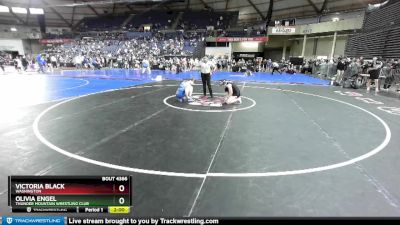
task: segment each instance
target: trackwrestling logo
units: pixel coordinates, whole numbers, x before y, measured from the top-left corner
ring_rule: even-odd
[[[64,225],[64,217],[3,217],[2,220],[2,225],[36,225],[40,224],[55,225]]]

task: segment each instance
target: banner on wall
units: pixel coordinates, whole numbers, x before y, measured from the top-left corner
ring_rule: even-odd
[[[21,39],[0,39],[0,51],[18,52],[18,55],[22,55],[25,54],[23,42]]]
[[[275,34],[294,34],[296,32],[296,28],[294,27],[286,27],[281,26],[277,27],[273,27],[272,29],[272,33]]]
[[[234,52],[233,54],[233,58],[238,59],[242,59],[240,58],[247,59],[253,59],[258,57],[262,57],[262,54],[264,53],[258,52]]]
[[[232,51],[231,47],[206,47],[205,52],[206,55],[217,57],[231,57]]]
[[[268,37],[217,37],[216,40],[216,42],[242,42],[247,41],[262,42],[266,42],[268,41]]]
[[[70,39],[42,39],[38,41],[41,42],[39,43],[45,45],[50,44],[63,44],[70,43],[74,40]]]

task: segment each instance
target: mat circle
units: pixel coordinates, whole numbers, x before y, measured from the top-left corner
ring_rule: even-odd
[[[180,172],[162,171],[136,168],[123,166],[91,159],[77,154],[72,153],[52,143],[43,136],[39,129],[39,125],[41,118],[49,112],[62,105],[72,101],[99,93],[85,95],[70,99],[53,105],[46,109],[37,116],[33,124],[33,130],[35,135],[39,140],[42,143],[51,149],[60,153],[68,157],[76,159],[84,162],[103,167],[119,170],[144,174],[162,176],[194,178],[219,177],[262,177],[281,176],[305,174],[330,170],[347,166],[366,159],[380,152],[389,144],[391,137],[391,130],[385,121],[375,114],[365,109],[350,103],[340,100],[315,94],[298,91],[275,88],[262,88],[266,90],[280,91],[304,95],[311,96],[343,104],[362,111],[376,119],[384,128],[386,133],[384,140],[376,147],[364,154],[345,161],[329,165],[311,168],[294,170],[265,172],[241,173],[224,172],[222,173],[188,173]],[[118,91],[116,90],[110,90],[104,92]]]

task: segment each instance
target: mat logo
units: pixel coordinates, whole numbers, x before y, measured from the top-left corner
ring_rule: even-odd
[[[384,111],[391,114],[395,115],[399,115],[400,117],[400,108],[392,107],[378,107],[379,110]]]
[[[357,97],[362,97],[363,95],[359,93],[355,92],[351,92],[349,91],[345,92],[339,91],[334,91],[334,92],[344,96]]]
[[[376,101],[370,98],[366,98],[356,97],[357,100],[360,100],[366,103],[371,104],[383,105],[384,103]]]
[[[222,107],[222,102],[224,101],[224,97],[216,97],[215,99],[211,100],[207,98],[202,98],[199,96],[195,96],[197,95],[193,96],[193,101],[188,104],[190,105],[199,106],[216,107]]]
[[[9,217],[6,219],[7,224],[12,224],[13,220],[13,218]]]
[[[383,103],[370,98],[363,98],[363,95],[359,93],[355,92],[349,92],[351,91],[346,92],[338,91],[334,91],[334,92],[343,96],[346,96],[355,97],[355,99],[362,101],[368,104],[383,105],[385,104]],[[393,115],[400,115],[400,108],[392,107],[385,107],[381,106],[383,107],[378,107],[379,110],[386,112]]]
[[[384,103],[376,101],[370,98],[360,98],[364,96],[361,94],[360,93],[347,91],[347,92],[338,91],[334,91],[334,92],[343,96],[357,97],[355,98],[358,100],[360,100],[366,103],[371,104],[375,104],[379,105],[384,104]]]

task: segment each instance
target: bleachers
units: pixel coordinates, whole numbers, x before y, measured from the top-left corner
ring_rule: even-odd
[[[367,58],[371,58],[375,56],[386,58],[400,58],[400,6],[400,1],[392,0],[390,3],[381,8],[368,13],[366,13],[362,30],[358,33],[349,37],[346,46],[345,54],[350,57],[358,57],[362,56]]]
[[[182,16],[182,21],[185,25],[185,28],[192,29],[206,29],[208,25],[209,26],[214,26],[215,29],[226,29],[230,27],[234,21],[238,19],[237,18],[238,12],[224,12],[204,11],[185,11]]]
[[[51,39],[72,39],[74,38],[74,34],[70,33],[55,34],[53,33],[46,33],[44,37],[42,38]]]
[[[146,38],[152,37],[152,33],[150,32],[127,32],[126,35],[127,38],[130,39]]]
[[[159,29],[170,28],[177,17],[179,13],[175,12],[164,11],[152,10],[154,11],[145,12],[145,13],[133,16],[131,20],[125,25],[128,29],[132,27],[134,28],[138,28],[142,26],[147,24],[151,24],[157,28]]]
[[[182,35],[182,33],[180,32],[167,32],[169,33],[164,33],[164,38],[167,39],[174,39],[178,37],[181,37]]]
[[[386,58],[395,58],[400,59],[400,26],[399,26],[391,28],[391,29],[388,33],[386,41],[385,50],[384,54]]]
[[[102,30],[114,30],[119,29],[121,25],[127,18],[127,16],[123,15],[114,16],[106,15],[107,16],[95,17],[90,17],[84,18],[80,27],[81,29],[88,30],[97,30],[101,31]]]
[[[205,29],[209,26],[213,26],[216,29],[226,29],[237,23],[239,12],[218,12],[201,10],[203,11],[185,11],[181,12],[177,11],[173,12],[169,11],[155,10],[150,11],[135,15],[109,15],[97,17],[88,17],[83,19],[78,29],[82,31],[93,31],[116,30],[141,31],[144,25],[151,25],[153,29],[161,30],[170,29],[174,26],[179,29],[192,30],[201,29]]]
[[[364,31],[370,31],[382,28],[383,27],[388,27],[395,24],[399,24],[400,20],[399,11],[400,13],[400,1],[396,1],[398,2],[392,0],[393,4],[386,5],[380,9],[367,13],[364,20],[364,24],[363,27]]]
[[[244,37],[248,36],[248,35],[247,31],[226,31],[224,35],[222,36],[231,37]]]
[[[362,56],[367,58],[371,58],[375,56],[383,56],[383,50],[382,46],[384,46],[388,32],[388,30],[380,30],[378,31],[358,34],[350,38],[347,44],[347,50],[346,48],[347,53],[346,55],[353,57],[357,57]]]

